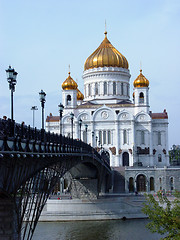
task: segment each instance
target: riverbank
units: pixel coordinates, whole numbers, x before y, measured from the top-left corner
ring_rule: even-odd
[[[130,219],[147,218],[147,216],[141,212],[142,207],[145,200],[144,195],[133,196],[135,195],[116,195],[106,195],[102,196],[98,199],[94,200],[82,199],[71,199],[67,195],[65,198],[61,197],[55,197],[51,199],[48,199],[40,217],[39,221],[45,222],[46,221],[60,221],[95,220],[111,220],[126,219]]]

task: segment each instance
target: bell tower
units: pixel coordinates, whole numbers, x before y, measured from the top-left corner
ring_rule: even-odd
[[[77,106],[77,89],[78,85],[77,84],[72,78],[70,75],[70,71],[68,74],[69,74],[68,78],[62,83],[62,96],[63,104],[65,108],[76,108]]]

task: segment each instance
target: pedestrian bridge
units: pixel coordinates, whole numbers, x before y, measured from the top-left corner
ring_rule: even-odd
[[[18,124],[10,120],[0,119],[0,239],[32,239],[35,228],[42,210],[50,194],[61,177],[68,172],[72,180],[72,193],[74,197],[93,198],[97,198],[100,192],[107,192],[111,187],[111,169],[109,165],[109,159],[104,154],[100,155],[96,150],[89,145],[81,141],[55,134],[32,128],[23,124]]]

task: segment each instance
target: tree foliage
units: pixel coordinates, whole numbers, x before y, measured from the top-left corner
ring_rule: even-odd
[[[171,163],[173,163],[174,161],[174,163],[179,165],[180,163],[180,147],[175,145],[174,144],[169,152],[169,158]]]
[[[173,240],[180,240],[180,194],[179,192],[175,192],[173,199],[175,200],[170,201],[166,195],[159,192],[155,198],[152,194],[145,194],[146,200],[146,201],[142,210],[145,214],[149,216],[149,218],[151,221],[147,224],[147,228],[152,232],[157,232],[160,234],[166,236],[160,239]]]

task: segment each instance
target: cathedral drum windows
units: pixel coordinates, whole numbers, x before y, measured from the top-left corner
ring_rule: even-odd
[[[92,85],[88,84],[88,96],[91,96],[91,86]]]
[[[107,82],[104,82],[104,95],[107,95]]]
[[[123,83],[121,83],[121,95],[124,95]]]
[[[98,83],[95,83],[95,95],[98,95],[99,93]]]
[[[116,95],[116,82],[113,82],[113,95]]]

